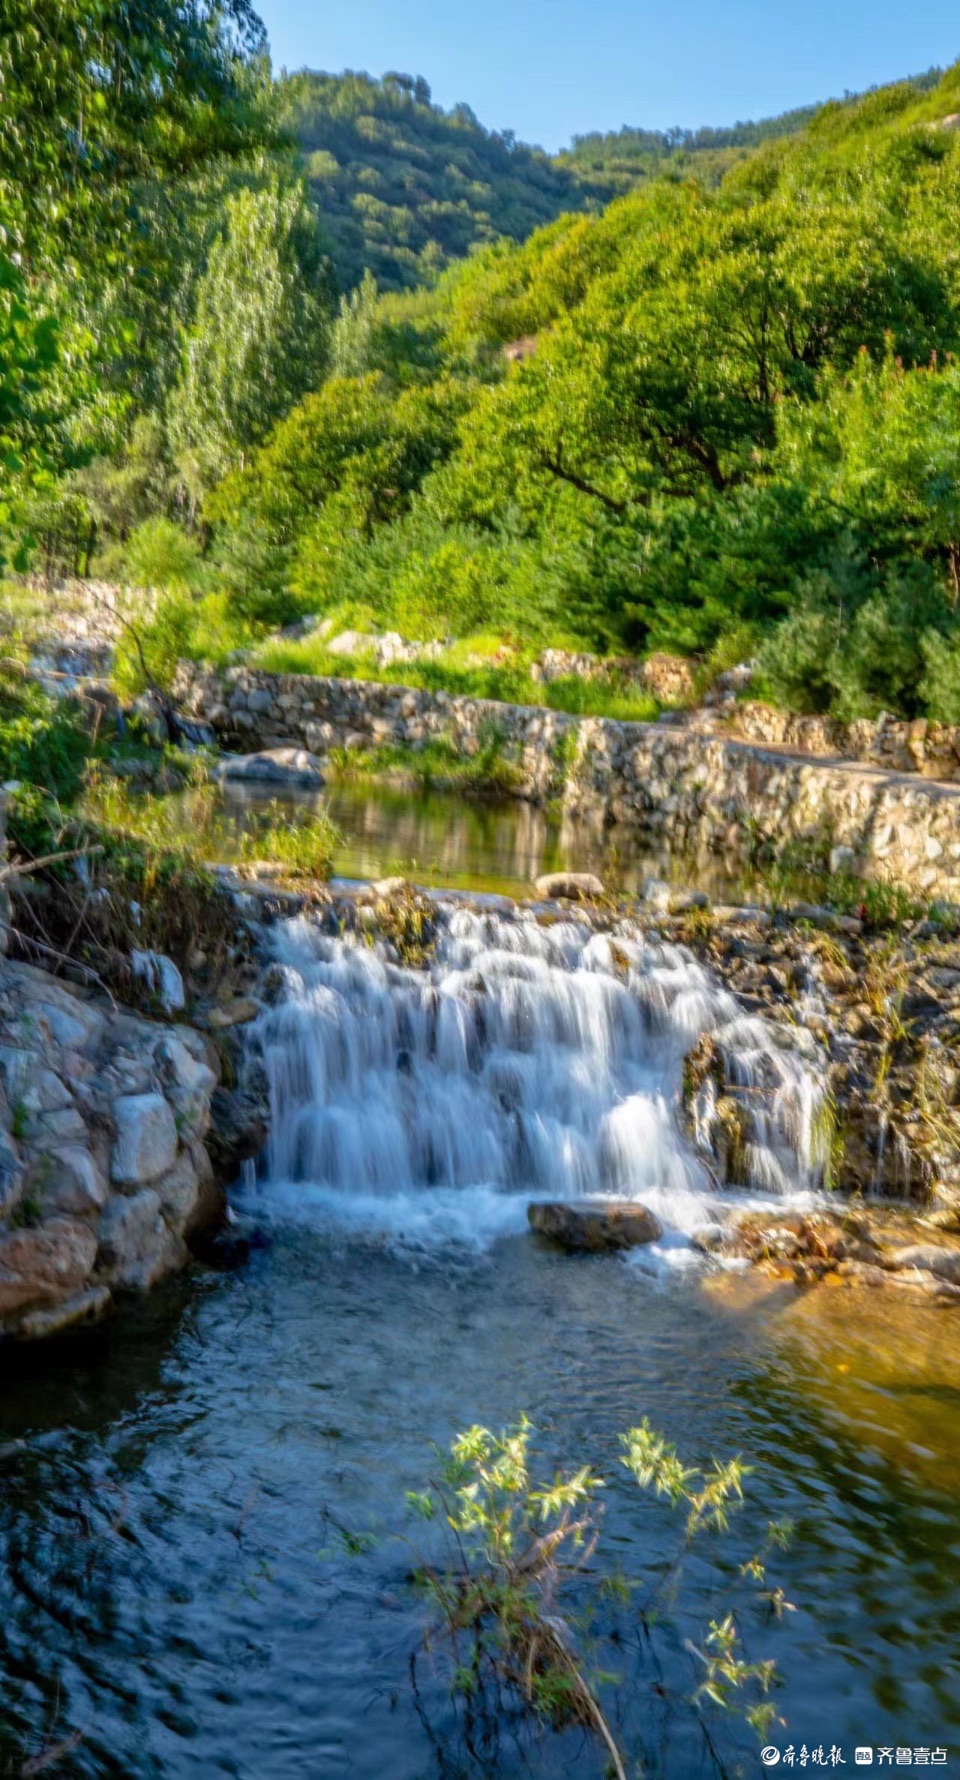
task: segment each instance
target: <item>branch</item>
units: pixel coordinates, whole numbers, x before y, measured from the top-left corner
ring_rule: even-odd
[[[628,503],[617,499],[593,485],[576,473],[564,468],[559,448],[552,457],[547,453],[541,453],[541,460],[544,468],[579,491],[598,500],[610,511],[622,516],[628,510]]]
[[[80,971],[92,983],[99,987],[107,997],[114,1012],[118,1011],[117,1003],[109,987],[96,971],[79,961],[34,938],[25,935],[11,923],[0,920],[0,929],[5,929],[23,948],[32,948],[58,962]]]
[[[0,884],[13,878],[27,875],[53,863],[101,854],[104,850],[101,845],[57,852],[29,860],[15,860],[0,867]]]

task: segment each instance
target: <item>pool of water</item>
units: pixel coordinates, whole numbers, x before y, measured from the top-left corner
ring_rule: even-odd
[[[227,822],[243,828],[273,800],[288,808],[327,808],[343,836],[333,864],[337,876],[353,879],[374,879],[401,873],[422,884],[512,895],[527,894],[538,875],[556,870],[597,871],[611,887],[636,888],[651,874],[705,885],[721,895],[732,885],[718,860],[683,861],[645,848],[613,830],[604,834],[591,824],[550,813],[520,800],[469,800],[448,792],[418,792],[386,786],[333,781],[322,794],[276,793],[225,785],[220,809]]]
[[[493,1766],[473,1766],[458,1739],[440,1673],[421,1663],[420,1717],[408,1667],[423,1627],[402,1493],[422,1485],[434,1462],[430,1446],[477,1419],[497,1426],[527,1410],[552,1463],[593,1462],[608,1478],[605,1542],[631,1576],[650,1577],[676,1537],[668,1509],[641,1496],[617,1463],[617,1433],[646,1413],[695,1462],[739,1452],[752,1467],[745,1507],[719,1554],[739,1561],[771,1517],[795,1520],[794,1542],[772,1568],[797,1610],[752,1638],[780,1667],[778,1743],[855,1745],[960,1744],[960,1402],[955,1325],[944,1314],[822,1294],[807,1298],[738,1280],[654,1280],[614,1258],[569,1260],[512,1237],[485,1256],[420,1258],[295,1227],[234,1276],[199,1276],[91,1339],[82,1357],[35,1358],[4,1381],[0,1437],[26,1444],[2,1463],[0,1542],[5,1581],[0,1631],[0,1772],[43,1740],[78,1738],[55,1770],[66,1775],[312,1777],[415,1780],[452,1773],[601,1775],[593,1745],[546,1731],[520,1757],[507,1739]],[[713,1772],[682,1714],[670,1716],[643,1670],[631,1687],[625,1731],[643,1746],[648,1772],[672,1776]],[[684,1605],[695,1622],[708,1573],[694,1562],[684,1585]],[[743,1737],[730,1772],[759,1773],[755,1745]],[[342,1530],[376,1542],[350,1556]]]
[[[698,1264],[684,1236],[712,1192],[676,1114],[682,1055],[698,1030],[727,1034],[743,1081],[772,1096],[752,1158],[757,1190],[807,1191],[812,1106],[801,1065],[680,951],[637,936],[612,948],[569,923],[542,930],[522,916],[457,911],[432,973],[406,971],[302,921],[274,931],[289,997],[264,1015],[259,1033],[274,1101],[274,1142],[234,1203],[264,1240],[236,1272],[195,1271],[106,1327],[54,1350],[4,1352],[0,1412],[0,1775],[53,1771],[72,1780],[236,1777],[240,1780],[467,1780],[467,1776],[599,1780],[604,1761],[582,1732],[527,1731],[504,1712],[491,1742],[451,1702],[443,1652],[420,1650],[428,1615],[412,1574],[435,1535],[404,1504],[436,1471],[436,1449],[474,1421],[497,1427],[531,1416],[543,1473],[589,1463],[605,1477],[605,1519],[593,1573],[622,1571],[645,1595],[678,1546],[674,1511],[640,1491],[619,1462],[618,1435],[647,1415],[692,1465],[739,1454],[750,1469],[742,1512],[685,1563],[674,1615],[650,1647],[637,1613],[620,1609],[619,1685],[604,1683],[604,1706],[650,1780],[760,1774],[759,1743],[745,1726],[714,1719],[722,1770],[684,1703],[697,1664],[685,1647],[717,1612],[716,1587],[762,1544],[769,1521],[793,1521],[793,1540],[769,1567],[793,1608],[780,1620],[745,1620],[748,1654],[777,1660],[775,1747],[839,1749],[851,1769],[855,1745],[948,1749],[946,1773],[960,1764],[960,1316],[889,1293],[787,1287]],[[521,886],[549,864],[598,864],[524,805],[502,810],[349,791],[332,800],[348,840],[337,866],[348,876],[406,868],[487,889]],[[584,1185],[651,1199],[665,1223],[665,1241],[638,1260],[554,1254],[523,1229],[528,1195],[583,1191]]]
[[[70,1776],[294,1777],[600,1776],[604,1764],[582,1732],[527,1734],[502,1714],[493,1744],[452,1705],[442,1651],[416,1657],[428,1618],[412,1574],[434,1535],[404,1505],[435,1471],[435,1451],[468,1425],[534,1420],[543,1475],[589,1463],[606,1478],[604,1528],[593,1572],[624,1572],[645,1595],[678,1547],[674,1512],[639,1491],[619,1462],[618,1435],[647,1415],[692,1465],[739,1454],[750,1470],[742,1513],[686,1560],[672,1618],[650,1647],[637,1611],[620,1610],[619,1686],[604,1685],[624,1743],[653,1777],[759,1773],[757,1745],[744,1725],[717,1723],[721,1771],[683,1699],[697,1680],[684,1639],[700,1639],[736,1569],[762,1544],[769,1521],[793,1521],[793,1541],[770,1565],[792,1608],[780,1622],[747,1623],[748,1652],[778,1662],[776,1744],[833,1748],[960,1746],[960,1319],[898,1296],[820,1288],[806,1295],[699,1263],[684,1234],[711,1215],[714,1192],[676,1114],[682,1056],[695,1031],[711,1029],[736,1058],[739,1079],[773,1095],[749,1152],[754,1191],[809,1192],[813,1101],[804,1065],[678,949],[624,931],[613,946],[568,922],[542,930],[531,916],[456,911],[429,971],[407,969],[303,919],[272,930],[288,993],[257,1026],[273,1110],[271,1145],[235,1203],[265,1240],[239,1272],[193,1276],[61,1353],[6,1353],[0,1405],[0,1773],[57,1749],[57,1771]],[[573,1195],[586,1187],[643,1198],[661,1214],[664,1238],[637,1257],[570,1257],[545,1250],[523,1227],[529,1194]]]

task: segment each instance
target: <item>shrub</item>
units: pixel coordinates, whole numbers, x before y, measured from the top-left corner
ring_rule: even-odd
[[[675,1448],[644,1421],[621,1437],[621,1463],[641,1487],[664,1497],[684,1518],[676,1552],[652,1586],[622,1575],[604,1577],[597,1557],[602,1523],[597,1494],[604,1484],[589,1464],[538,1483],[532,1474],[531,1425],[525,1417],[500,1436],[476,1425],[457,1437],[427,1490],[407,1496],[412,1510],[442,1530],[439,1553],[424,1562],[418,1575],[437,1620],[424,1642],[448,1649],[454,1694],[468,1715],[469,1732],[482,1738],[488,1725],[493,1757],[507,1697],[556,1729],[578,1724],[597,1738],[616,1777],[645,1770],[638,1750],[627,1751],[610,1726],[618,1721],[601,1700],[613,1690],[625,1644],[637,1645],[649,1670],[649,1705],[640,1715],[645,1738],[663,1691],[661,1659],[678,1619],[690,1617],[679,1598],[684,1563],[693,1545],[702,1566],[707,1534],[727,1531],[747,1473],[738,1459],[701,1469],[682,1466]],[[719,1713],[740,1713],[762,1738],[777,1715],[769,1696],[777,1675],[772,1660],[748,1661],[743,1648],[743,1611],[753,1592],[778,1615],[787,1604],[780,1590],[767,1588],[766,1554],[789,1537],[789,1527],[771,1523],[762,1549],[740,1565],[732,1592],[729,1574],[718,1569],[714,1593],[716,1617],[684,1639],[691,1688],[685,1704],[699,1722],[705,1755],[720,1774],[728,1771],[717,1743]]]
[[[203,586],[204,573],[199,542],[172,521],[161,516],[147,519],[132,532],[123,550],[121,559],[126,576],[133,585],[178,594]]]
[[[960,635],[948,638],[937,632],[930,631],[924,636],[922,644],[924,671],[921,690],[929,715],[937,720],[953,724],[960,723]]]
[[[170,688],[179,659],[201,660],[216,665],[233,651],[253,643],[253,632],[236,613],[227,596],[221,593],[202,597],[184,591],[168,593],[159,600],[152,618],[134,626],[139,650],[128,633],[120,638],[114,669],[114,681],[122,694],[136,694],[152,683],[164,689]]]

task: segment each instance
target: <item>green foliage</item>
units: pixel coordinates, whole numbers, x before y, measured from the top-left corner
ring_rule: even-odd
[[[712,184],[755,149],[806,130],[816,117],[818,108],[809,104],[762,120],[739,122],[731,126],[653,131],[623,126],[618,132],[591,132],[574,136],[571,148],[557,157],[558,162],[580,176],[610,184],[617,193],[629,190],[641,180],[667,172],[674,176],[693,173]],[[916,96],[936,86],[942,71],[932,68],[926,74],[910,78],[905,84]],[[859,95],[841,101],[838,110],[851,109],[859,103]]]
[[[4,568],[7,550],[13,542],[15,565],[21,567],[25,540],[16,541],[18,502],[43,480],[53,432],[46,412],[48,385],[58,360],[58,323],[54,315],[42,313],[31,299],[19,266],[0,250],[0,573]],[[0,244],[6,235],[0,228]]]
[[[305,71],[286,78],[280,88],[281,117],[301,145],[314,198],[333,240],[335,266],[342,286],[357,286],[368,270],[383,290],[401,290],[432,279],[452,260],[464,257],[475,244],[506,235],[521,240],[540,224],[585,202],[590,181],[579,181],[540,151],[483,128],[466,104],[445,113],[433,103],[425,80],[391,73],[379,80],[351,71],[339,76]]]
[[[652,1589],[621,1575],[604,1578],[596,1555],[601,1539],[602,1514],[597,1499],[604,1482],[589,1465],[538,1483],[532,1471],[532,1424],[524,1417],[500,1436],[478,1425],[457,1436],[428,1490],[408,1493],[408,1505],[419,1518],[445,1530],[444,1560],[423,1562],[418,1575],[438,1620],[436,1630],[449,1643],[452,1692],[463,1700],[475,1733],[483,1711],[503,1712],[504,1690],[554,1729],[579,1723],[599,1739],[618,1777],[643,1769],[639,1750],[626,1751],[610,1729],[612,1715],[602,1702],[615,1688],[632,1621],[648,1657],[651,1706],[663,1682],[657,1646],[684,1613],[681,1592],[683,1564],[694,1545],[702,1565],[706,1535],[727,1532],[748,1472],[739,1461],[713,1462],[707,1470],[682,1466],[675,1448],[644,1421],[622,1437],[622,1462],[641,1487],[665,1497],[685,1518],[677,1553]],[[767,1553],[788,1542],[790,1527],[770,1524],[763,1548],[738,1566],[744,1602],[731,1605],[729,1576],[716,1586],[716,1601],[725,1603],[697,1637],[684,1640],[692,1668],[687,1706],[700,1722],[709,1758],[724,1772],[716,1713],[740,1713],[760,1736],[765,1735],[776,1713],[769,1696],[778,1676],[772,1660],[749,1661],[743,1649],[743,1607],[753,1593],[780,1615],[788,1605],[779,1589],[767,1587]]]
[[[476,754],[466,755],[444,737],[432,738],[420,747],[384,746],[369,752],[357,750],[333,750],[329,764],[340,779],[402,779],[423,792],[434,790],[455,790],[468,797],[507,797],[516,795],[523,782],[522,767],[505,752],[503,737],[492,724],[481,736]]]
[[[90,527],[78,527],[77,489],[69,488],[62,512],[55,497],[39,514],[18,511],[17,501],[29,502],[40,470],[48,498],[52,476],[81,464],[95,452],[116,451],[130,405],[155,406],[157,390],[152,368],[163,363],[185,270],[185,216],[197,207],[185,197],[188,186],[276,136],[264,100],[263,28],[247,0],[197,0],[8,0],[0,34],[0,216],[4,254],[0,288],[0,533],[29,545],[35,516],[42,527],[48,567],[85,566],[91,542]],[[14,398],[13,439],[7,397]],[[165,194],[179,186],[175,204]]]
[[[269,672],[342,676],[394,685],[399,675],[407,686],[514,704],[542,706],[576,715],[602,716],[627,721],[655,721],[660,708],[653,695],[622,680],[617,674],[589,679],[562,677],[550,682],[533,678],[530,669],[536,650],[492,634],[468,635],[433,656],[396,665],[378,665],[371,649],[351,656],[330,653],[323,639],[311,635],[299,640],[272,638],[260,644],[254,653],[255,664]],[[345,628],[362,627],[372,619],[369,609],[348,606],[337,608],[337,622]],[[199,634],[187,652],[194,654],[204,646]],[[212,652],[207,648],[202,658],[209,659]]]
[[[248,128],[246,59],[263,51],[264,31],[248,0],[192,4],[177,0],[6,0],[0,51],[0,83],[4,96],[0,133],[0,202],[15,200],[30,256],[57,237],[61,251],[94,238],[109,241],[108,224],[122,225],[135,177],[154,173],[177,174],[200,159],[245,147]]]
[[[33,682],[9,671],[0,670],[0,781],[15,781],[39,787],[51,797],[68,803],[79,791],[90,742],[76,707],[64,701],[53,700]]]
[[[172,579],[166,583],[170,590],[157,601],[152,617],[137,621],[135,627],[140,650],[126,632],[119,638],[113,677],[118,690],[125,695],[137,694],[152,685],[167,690],[171,687],[179,659],[194,659],[220,666],[234,650],[249,644],[253,638],[248,627],[238,620],[224,593],[202,594],[190,591],[186,584]],[[191,567],[192,558],[186,558],[186,567]],[[172,573],[169,558],[166,573]]]
[[[146,520],[133,531],[123,551],[124,576],[134,586],[182,594],[197,585],[202,573],[200,548],[195,538],[171,521],[160,516]]]
[[[955,463],[960,444],[954,349],[960,347],[960,262],[952,220],[960,193],[960,144],[927,126],[958,85],[954,71],[820,112],[803,132],[761,145],[716,188],[677,179],[652,180],[599,214],[560,217],[519,245],[501,239],[442,277],[427,298],[378,296],[370,275],[343,304],[333,332],[336,376],[279,424],[242,477],[228,479],[206,505],[217,550],[241,558],[235,540],[254,533],[259,570],[233,597],[288,616],[362,604],[379,625],[415,637],[464,637],[479,627],[532,645],[560,632],[594,650],[670,648],[728,661],[739,647],[759,657],[766,684],[783,703],[845,715],[956,709],[950,678],[960,579]],[[583,708],[576,687],[551,692],[551,701]],[[514,363],[502,357],[508,342],[526,342]],[[615,714],[633,714],[626,691]]]
[[[184,334],[180,379],[170,398],[169,425],[171,442],[186,485],[195,499],[232,469],[238,467],[275,421],[320,380],[327,349],[327,306],[329,297],[317,222],[300,183],[276,175],[266,177],[257,189],[242,190],[226,199],[223,233],[214,241],[197,288],[192,322]]]
[[[69,181],[54,143],[52,183],[96,237],[88,274],[71,261],[44,269],[44,302],[17,285],[9,383],[26,407],[24,455],[13,437],[7,528],[35,538],[47,573],[114,565],[152,541],[144,521],[187,521],[196,545],[167,545],[199,560],[150,574],[182,599],[163,620],[185,650],[204,652],[307,615],[363,606],[377,626],[427,640],[492,631],[524,653],[558,635],[597,652],[676,650],[729,662],[741,648],[757,657],[769,692],[797,709],[947,715],[959,711],[960,511],[955,470],[960,444],[959,136],[941,124],[960,109],[960,68],[731,132],[583,139],[561,165],[481,129],[467,108],[441,113],[423,83],[400,75],[290,76],[268,99],[251,20],[239,5],[209,13],[163,1],[174,69],[151,75],[170,142],[130,136],[144,90],[108,96],[98,67],[79,77],[105,130],[103,173]],[[322,238],[300,176],[276,145],[279,123],[295,133],[346,290],[334,320]],[[212,645],[181,591],[222,595],[227,617]],[[107,8],[96,25],[120,33],[111,63],[127,80],[128,16]],[[645,716],[629,687],[604,689],[608,714]],[[135,207],[143,250],[134,273],[118,248]],[[527,664],[513,654],[498,682],[519,691]],[[571,709],[585,697],[572,685],[545,695]],[[141,78],[157,51],[148,31]],[[0,421],[4,380],[0,307]],[[601,212],[595,198],[624,191]]]
[[[84,820],[116,841],[143,843],[153,855],[174,855],[198,873],[205,872],[211,860],[234,859],[242,863],[268,860],[282,865],[289,878],[329,878],[334,852],[340,841],[339,832],[325,810],[287,812],[274,801],[255,811],[250,823],[238,837],[223,817],[217,788],[207,782],[192,786],[183,799],[137,794],[125,783],[98,773],[93,776],[80,805]]]

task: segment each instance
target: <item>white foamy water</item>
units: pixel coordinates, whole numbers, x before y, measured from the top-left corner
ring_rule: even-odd
[[[512,916],[460,909],[445,912],[433,963],[425,970],[405,969],[355,936],[335,938],[301,918],[275,929],[275,957],[284,966],[285,990],[254,1029],[270,1087],[271,1134],[254,1191],[258,1214],[339,1226],[401,1243],[430,1246],[448,1241],[484,1247],[499,1235],[524,1230],[529,1199],[610,1195],[644,1202],[664,1224],[664,1240],[642,1259],[681,1265],[690,1255],[688,1235],[716,1219],[717,1187],[706,1152],[715,1117],[715,1090],[709,1080],[697,1099],[695,1140],[686,1132],[681,1099],[683,1058],[704,1031],[714,1035],[727,1060],[728,1077],[751,1114],[746,1189],[764,1197],[807,1196],[818,1184],[816,1081],[788,1038],[743,1009],[683,948],[652,942],[627,926],[608,937],[572,920],[545,927],[520,908]]]

